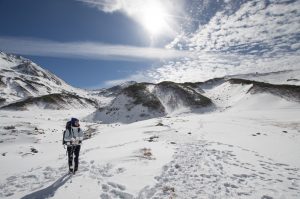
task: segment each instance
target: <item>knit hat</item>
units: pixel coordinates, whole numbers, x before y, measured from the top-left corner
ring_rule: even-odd
[[[77,118],[71,118],[71,125],[74,127],[79,127],[79,121]],[[76,122],[77,124],[75,124]],[[77,122],[78,122],[78,123],[77,123]]]

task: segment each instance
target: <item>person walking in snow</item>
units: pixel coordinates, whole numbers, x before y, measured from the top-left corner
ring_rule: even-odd
[[[79,120],[76,118],[72,118],[71,121],[68,122],[66,126],[66,130],[64,134],[64,138],[63,139],[67,146],[68,160],[69,170],[71,173],[75,173],[78,169],[79,155],[82,142],[84,134],[80,127]],[[73,162],[74,159],[74,164]]]

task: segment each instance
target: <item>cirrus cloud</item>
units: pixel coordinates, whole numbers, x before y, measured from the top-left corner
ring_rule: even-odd
[[[61,42],[31,38],[5,37],[0,37],[0,49],[7,52],[25,55],[53,57],[76,58],[85,59],[108,60],[138,61],[141,60],[150,60],[171,59],[181,57],[188,57],[193,56],[191,52],[187,51],[181,51],[169,49],[159,48],[152,48],[131,46],[119,45],[114,45],[95,42]]]

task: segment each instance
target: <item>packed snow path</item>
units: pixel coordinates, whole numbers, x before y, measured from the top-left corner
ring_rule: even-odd
[[[243,198],[297,198],[300,194],[300,169],[292,167],[286,164],[279,163],[258,154],[257,152],[238,147],[217,142],[199,141],[190,143],[178,144],[175,154],[172,161],[164,167],[161,175],[156,177],[157,182],[154,186],[144,188],[136,198]],[[31,190],[31,193],[21,198],[26,199],[53,197],[57,189],[62,188],[68,188],[72,183],[72,178],[75,179],[83,175],[88,178],[96,179],[99,187],[103,192],[100,196],[101,199],[112,198],[135,198],[132,194],[126,193],[126,186],[108,181],[109,177],[121,172],[121,168],[115,170],[112,165],[96,165],[92,162],[80,161],[81,169],[76,175],[72,177],[65,172],[65,164],[61,168],[55,169],[50,167],[33,169],[26,174],[13,176],[7,178],[5,183],[0,186],[2,191],[1,198],[12,196],[16,190],[22,191]],[[48,187],[44,187],[45,184],[50,184]]]
[[[260,198],[264,199],[277,198],[297,198],[300,194],[300,172],[299,168],[294,168],[289,165],[275,162],[271,159],[264,157],[253,151],[230,145],[223,144],[218,142],[199,141],[178,146],[175,156],[173,161],[164,167],[162,175],[156,177],[158,183],[153,187],[147,187],[141,192],[138,198],[232,198]],[[253,160],[250,163],[247,159]]]
[[[104,193],[101,194],[101,198],[133,198],[133,195],[125,192],[126,188],[125,186],[117,183],[111,182],[108,179],[116,174],[123,172],[122,168],[118,168],[115,170],[112,165],[108,164],[104,165],[95,165],[93,161],[89,163],[82,161],[80,163],[80,170],[74,175],[69,174],[66,170],[66,165],[56,169],[50,167],[33,169],[25,174],[21,174],[10,177],[6,179],[5,183],[1,184],[0,188],[2,192],[0,195],[1,198],[12,197],[16,191],[21,192],[28,191],[31,193],[22,197],[22,199],[39,199],[53,197],[55,198],[55,194],[58,189],[68,189],[68,186],[72,188],[73,180],[75,184],[80,182],[80,187],[87,188],[86,181],[81,179],[91,180],[96,181],[98,185],[97,192],[101,189]]]
[[[300,169],[278,162],[260,155],[256,152],[232,145],[223,144],[218,142],[198,141],[190,143],[178,144],[172,161],[164,167],[161,175],[156,177],[157,183],[152,187],[146,187],[135,197],[132,194],[126,193],[126,186],[108,181],[109,177],[121,172],[121,168],[115,170],[112,165],[96,165],[92,162],[80,161],[81,169],[76,175],[72,177],[66,174],[64,164],[61,168],[55,169],[50,167],[33,169],[26,174],[13,176],[7,178],[5,183],[0,187],[3,192],[2,197],[12,196],[16,190],[23,191],[31,189],[32,193],[22,197],[23,199],[36,198],[45,198],[54,196],[56,190],[62,187],[67,188],[72,182],[72,178],[75,179],[83,175],[88,178],[96,179],[99,187],[103,192],[100,196],[101,199],[114,198],[202,198],[261,198],[265,199],[276,198],[297,198],[300,194]],[[47,183],[51,183],[48,187],[42,188]],[[54,184],[50,182],[58,179]]]

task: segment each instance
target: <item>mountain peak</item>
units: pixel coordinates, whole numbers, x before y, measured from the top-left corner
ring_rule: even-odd
[[[5,105],[9,103],[29,97],[34,97],[65,91],[73,92],[72,91],[77,90],[69,85],[59,78],[50,72],[44,69],[32,61],[21,56],[0,52],[0,70],[1,74],[0,79],[0,86],[2,90],[0,94],[2,105]]]

